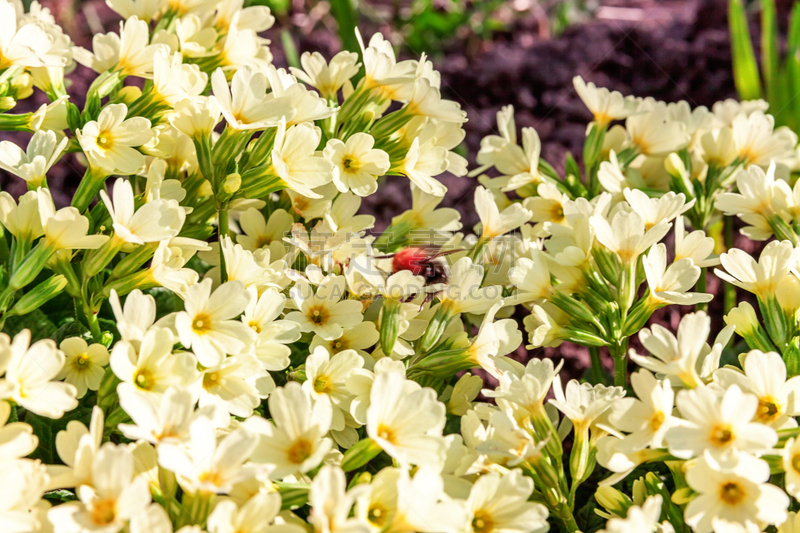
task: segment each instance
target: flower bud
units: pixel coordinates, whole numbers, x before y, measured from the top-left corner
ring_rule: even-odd
[[[742,336],[752,334],[753,330],[758,327],[758,320],[753,306],[744,300],[736,307],[730,310],[728,314],[724,316],[724,320],[727,325],[734,325],[737,333]]]
[[[342,459],[341,468],[346,472],[354,470],[366,464],[383,450],[376,442],[369,438],[365,438],[358,442],[346,451]]]
[[[126,86],[118,91],[117,96],[118,101],[125,104],[129,106],[132,104],[142,96],[142,92],[141,89],[135,86]]]
[[[664,162],[665,169],[670,176],[676,179],[682,180],[686,179],[688,172],[683,161],[678,154],[673,152],[667,156]]]
[[[776,293],[780,306],[788,316],[793,320],[797,313],[800,308],[800,281],[795,275],[786,275],[781,281],[778,286]]]
[[[234,160],[244,149],[253,134],[253,131],[243,131],[234,129],[229,126],[226,126],[216,143],[215,143],[211,152],[211,161],[213,165],[223,167],[227,166],[229,162]],[[210,178],[210,176],[205,177]]]
[[[627,516],[628,509],[634,504],[628,496],[616,489],[610,486],[600,486],[595,493],[595,501],[610,513],[619,517],[623,517]]]
[[[39,284],[28,292],[18,300],[9,313],[13,315],[23,316],[37,309],[60,293],[67,284],[67,279],[62,275],[56,275]]]
[[[10,90],[16,99],[19,100],[27,98],[33,94],[33,79],[31,75],[27,73],[23,73],[12,79]]]
[[[380,329],[380,341],[382,350],[387,354],[392,354],[399,330],[399,324],[401,316],[401,301],[393,299],[385,299],[381,312]]]
[[[232,195],[238,191],[240,187],[242,182],[241,175],[238,173],[232,173],[227,175],[223,184],[223,192],[228,195]]]
[[[108,265],[122,248],[125,243],[120,239],[112,237],[108,240],[99,248],[88,253],[83,263],[83,272],[86,277],[94,277]]]
[[[785,347],[789,339],[789,332],[791,325],[775,294],[764,294],[759,299],[759,305],[766,329],[770,339],[780,351]]]
[[[53,248],[45,245],[44,240],[40,240],[40,242],[26,255],[24,259],[15,270],[9,281],[9,287],[13,290],[21,289],[32,282],[44,268],[55,251]]]
[[[14,98],[7,96],[0,98],[0,111],[4,112],[10,110],[16,106],[16,102]]]

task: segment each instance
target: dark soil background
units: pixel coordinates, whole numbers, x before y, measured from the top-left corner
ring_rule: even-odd
[[[572,88],[572,76],[581,75],[588,81],[629,94],[673,102],[686,99],[692,106],[711,106],[715,101],[736,97],[732,76],[726,0],[604,0],[586,21],[568,27],[559,37],[549,38],[539,16],[521,16],[512,21],[505,31],[495,32],[490,40],[476,39],[474,35],[455,35],[431,58],[442,75],[443,95],[460,103],[468,113],[466,147],[472,164],[482,137],[496,131],[495,114],[503,105],[514,104],[518,127],[535,126],[543,142],[543,158],[559,169],[563,169],[566,153],[581,154],[585,128],[591,117]],[[279,30],[287,27],[299,51],[319,51],[329,57],[341,48],[325,2],[315,3],[311,9],[301,0],[296,0],[269,33],[276,65],[286,66]],[[100,0],[76,4],[63,0],[40,0],[54,15],[77,44],[90,48],[92,33],[114,30],[120,18]],[[388,177],[377,193],[365,199],[361,210],[376,215],[379,230],[412,204],[407,179],[401,177]],[[471,203],[476,180],[447,175],[440,178],[450,190],[441,205],[454,207],[461,211],[466,230],[478,222]],[[67,205],[84,171],[70,154],[47,175],[57,205]],[[361,1],[361,10],[370,12],[360,27],[366,39],[375,31],[398,35],[380,15],[384,2]],[[556,350],[546,350],[548,356],[567,357],[574,372],[579,375],[589,364],[587,350],[566,344]],[[74,101],[82,106],[80,96],[94,77],[94,73],[79,66],[71,76]],[[655,320],[674,329],[686,310],[673,306],[659,313]],[[0,170],[0,187],[16,196],[25,191],[24,182]],[[20,103],[13,112],[29,111],[46,102],[45,96],[37,91],[34,97]],[[716,298],[710,309],[716,331],[722,327],[721,298]],[[424,50],[414,50],[398,41],[402,58],[418,57]],[[779,20],[786,25],[789,1],[779,2]],[[24,147],[27,135],[4,133],[0,138],[11,139]],[[709,275],[708,292],[717,292],[718,280]],[[757,31],[758,15],[754,13],[750,25]],[[751,248],[745,238],[737,246]],[[521,348],[519,358],[531,357]]]

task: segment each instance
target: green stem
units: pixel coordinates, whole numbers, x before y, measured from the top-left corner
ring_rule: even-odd
[[[101,342],[102,333],[97,316],[88,304],[84,300],[83,304],[83,308],[88,324],[94,342]]]
[[[696,284],[696,290],[698,293],[702,293],[706,292],[707,282],[707,268],[701,268],[700,276]],[[700,303],[696,305],[696,311],[706,310],[707,306],[707,303]]]
[[[105,182],[106,175],[98,175],[99,171],[92,172],[91,167],[88,167],[83,178],[76,191],[71,203],[73,207],[77,208],[81,212],[85,211],[89,206]]]
[[[485,249],[490,239],[486,239],[482,236],[475,244],[469,253],[469,257],[471,258],[473,262],[477,264],[480,258],[482,264],[483,254]]]
[[[228,278],[225,259],[222,247],[222,239],[224,236],[228,236],[229,230],[228,207],[226,202],[218,212],[218,226],[219,244],[220,248],[219,252],[220,256],[220,282],[225,283]]]
[[[592,377],[595,384],[605,384],[605,374],[600,354],[599,347],[591,346],[589,349],[591,360]]]
[[[618,344],[610,346],[611,353],[614,360],[614,385],[617,386],[624,387],[627,382],[627,351],[628,339],[626,336],[624,339],[618,340]]]
[[[724,296],[724,314],[728,315],[728,312],[736,306],[737,295],[736,294],[736,288],[733,284],[725,283]],[[733,217],[724,217],[724,241],[726,252],[734,248],[734,238]]]
[[[579,532],[580,530],[577,524],[573,515],[568,506],[564,503],[562,503],[557,510],[557,515],[559,519],[564,530],[568,532],[568,533]]]

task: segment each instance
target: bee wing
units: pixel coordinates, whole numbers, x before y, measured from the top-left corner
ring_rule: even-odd
[[[451,250],[439,251],[429,257],[429,259],[434,259],[461,252],[466,251],[466,249],[461,248],[463,249],[455,249]]]

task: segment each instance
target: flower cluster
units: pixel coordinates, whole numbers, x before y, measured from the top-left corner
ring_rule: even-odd
[[[0,191],[0,480],[0,531],[14,533],[304,533],[531,533],[549,530],[619,532],[800,532],[800,437],[800,253],[800,186],[789,186],[800,167],[795,134],[774,126],[763,102],[720,102],[712,110],[623,96],[575,78],[575,89],[595,118],[587,128],[581,168],[570,154],[562,173],[541,158],[541,141],[533,128],[517,129],[510,106],[497,113],[498,134],[484,138],[477,156],[474,231],[463,231],[459,211],[440,206],[447,189],[437,176],[468,176],[468,161],[459,153],[466,113],[440,93],[440,77],[426,57],[399,62],[390,43],[377,33],[356,52],[302,54],[299,66],[277,69],[263,32],[275,22],[268,8],[235,0],[107,0],[123,19],[117,32],[95,35],[91,51],[73,45],[44,7],[0,0],[0,129],[31,134],[25,150],[10,140],[0,143],[0,167],[24,180],[29,191],[17,198]],[[360,212],[362,198],[376,192],[386,174],[408,178],[414,203],[378,234],[374,217]],[[47,173],[62,157],[73,157],[87,168],[69,207],[54,205]],[[585,376],[539,355],[568,341],[588,349],[593,366]],[[713,266],[724,285],[725,327],[712,338],[705,276]],[[76,63],[97,73],[80,110],[66,91]],[[732,245],[734,215],[745,223],[743,235],[769,241],[757,261]],[[687,310],[675,333],[651,318],[658,309],[675,304]],[[30,113],[9,113],[37,89],[51,102]],[[749,294],[736,306],[736,286]]]

